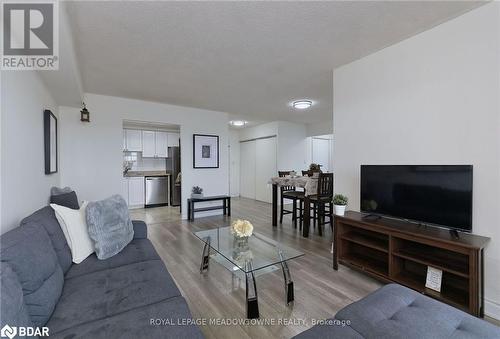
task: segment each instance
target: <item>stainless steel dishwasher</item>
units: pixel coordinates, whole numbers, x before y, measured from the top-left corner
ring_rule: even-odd
[[[145,207],[164,206],[168,204],[169,190],[169,176],[152,176],[145,178],[146,194]]]

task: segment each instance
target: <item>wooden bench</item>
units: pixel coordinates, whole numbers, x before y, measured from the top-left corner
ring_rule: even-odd
[[[198,212],[223,209],[223,214],[230,216],[231,214],[231,197],[227,195],[221,195],[219,196],[211,196],[199,198],[190,198],[186,201],[188,201],[188,220],[194,221],[194,212]],[[222,201],[222,206],[212,206],[197,208],[195,208],[195,203],[202,202],[207,202],[210,201]]]

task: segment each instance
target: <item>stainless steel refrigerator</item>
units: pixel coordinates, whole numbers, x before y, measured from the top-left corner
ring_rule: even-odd
[[[180,147],[168,147],[168,158],[166,158],[166,172],[171,173],[170,188],[170,206],[180,206],[181,202],[181,182],[176,183],[176,180],[179,174],[181,169],[180,158]]]

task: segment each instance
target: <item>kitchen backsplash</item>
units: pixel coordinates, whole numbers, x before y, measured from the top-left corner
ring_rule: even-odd
[[[131,166],[131,171],[149,171],[166,170],[166,159],[164,158],[159,159],[153,158],[143,158],[141,152],[123,152],[123,160],[128,162]]]

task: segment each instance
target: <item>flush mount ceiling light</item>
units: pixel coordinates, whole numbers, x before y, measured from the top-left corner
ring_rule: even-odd
[[[299,109],[301,110],[310,108],[312,105],[312,101],[310,100],[297,100],[292,103],[292,105],[295,109]]]
[[[230,121],[230,125],[234,126],[235,127],[242,127],[248,123],[247,121],[241,120],[232,120],[234,121]]]

